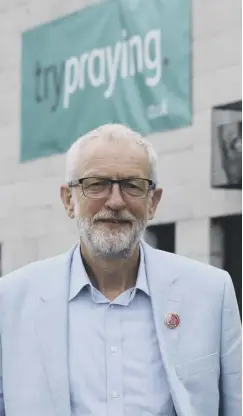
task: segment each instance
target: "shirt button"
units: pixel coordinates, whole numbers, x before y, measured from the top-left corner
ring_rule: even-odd
[[[113,399],[114,398],[118,398],[119,397],[119,393],[117,391],[113,391],[112,394]]]
[[[117,351],[117,347],[116,346],[112,346],[111,349],[111,351],[114,355]]]

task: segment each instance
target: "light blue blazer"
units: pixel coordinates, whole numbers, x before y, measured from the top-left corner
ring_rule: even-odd
[[[198,262],[172,254],[153,249],[143,242],[146,269],[151,298],[154,319],[161,355],[174,405],[178,416],[241,416],[241,326],[237,303],[231,279],[226,272]],[[30,264],[0,279],[0,416],[71,416],[68,368],[68,298],[70,263],[75,246],[66,254]],[[168,312],[176,312],[180,318],[180,325],[172,330],[165,325],[165,317]]]

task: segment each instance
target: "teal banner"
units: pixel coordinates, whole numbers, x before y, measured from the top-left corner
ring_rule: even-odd
[[[21,162],[58,153],[65,152],[76,139],[90,130],[107,123],[122,123],[145,135],[189,125],[192,119],[191,88],[191,5],[190,0],[108,0],[97,5],[89,7],[73,14],[25,32],[22,37],[21,146]]]

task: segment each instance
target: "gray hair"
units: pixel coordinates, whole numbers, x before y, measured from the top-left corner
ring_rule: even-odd
[[[140,135],[140,134],[121,124],[107,124],[89,132],[74,142],[70,148],[67,153],[66,160],[66,180],[67,182],[74,179],[77,179],[77,175],[76,170],[80,153],[86,143],[92,140],[99,138],[104,138],[110,140],[116,140],[120,139],[129,140],[133,140],[137,144],[143,147],[147,153],[149,165],[149,177],[156,185],[158,184],[157,161],[157,155],[151,143],[146,139]]]

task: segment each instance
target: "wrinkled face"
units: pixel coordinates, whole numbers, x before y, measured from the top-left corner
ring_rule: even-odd
[[[74,212],[80,236],[81,243],[90,251],[97,255],[110,259],[130,257],[140,238],[146,226],[149,219],[153,218],[157,206],[161,197],[162,189],[151,190],[145,198],[128,197],[122,193],[118,184],[114,184],[108,194],[104,197],[96,199],[89,198],[83,194],[81,185],[71,189],[73,194],[67,186],[62,186],[61,191],[62,200],[68,213]],[[114,141],[109,141],[102,139],[96,139],[86,144],[83,148],[83,153],[80,157],[77,172],[78,178],[96,177],[113,179],[136,178],[145,178],[149,179],[149,167],[147,155],[144,149],[135,143],[128,141],[124,143],[124,140]]]

